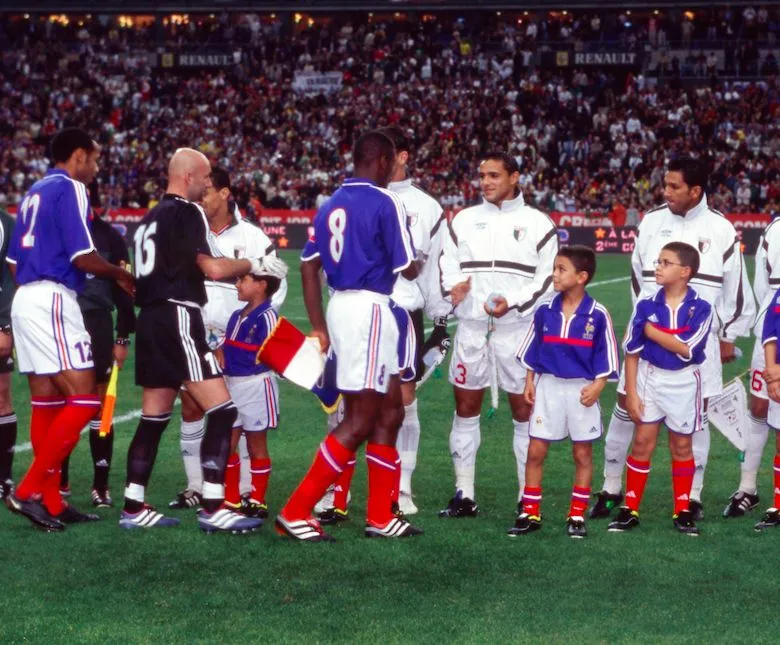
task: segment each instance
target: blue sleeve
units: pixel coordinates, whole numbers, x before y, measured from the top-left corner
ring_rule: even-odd
[[[7,249],[5,261],[13,264],[17,264],[18,256],[19,242],[23,226],[19,225],[13,227],[13,231]]]
[[[777,342],[778,334],[778,325],[780,322],[780,290],[770,304],[766,312],[763,325],[762,334],[762,345],[771,342]]]
[[[315,239],[312,235],[307,241],[301,254],[301,261],[304,262],[312,260],[318,258],[320,255],[319,249],[317,247]]]
[[[76,180],[64,182],[59,196],[59,200],[54,214],[55,222],[66,252],[71,262],[76,258],[91,252],[95,250],[89,225],[89,219],[90,211],[88,194],[84,184]]]
[[[705,348],[712,324],[712,309],[709,303],[703,300],[698,299],[692,315],[689,318],[683,331],[677,334],[676,338],[687,345],[689,349],[689,357],[677,356],[684,361],[690,360],[697,351]]]
[[[383,200],[383,204],[380,210],[381,214],[381,224],[384,243],[392,262],[394,273],[399,273],[408,267],[416,257],[408,225],[408,220],[404,206],[398,197],[387,191],[385,194],[387,199]]]
[[[632,354],[641,352],[644,347],[645,338],[644,335],[644,327],[647,315],[647,300],[639,300],[636,304],[627,328],[626,336],[623,346],[626,353]]]
[[[535,313],[533,323],[530,327],[524,339],[520,345],[516,353],[516,360],[522,364],[527,370],[538,371],[539,363],[539,354],[540,346],[543,341],[543,315],[544,307],[540,307]]]
[[[594,340],[593,355],[594,356],[593,367],[594,378],[606,378],[613,380],[618,377],[619,369],[619,362],[618,347],[611,318],[606,309],[599,307],[598,311],[601,313],[598,331]]]

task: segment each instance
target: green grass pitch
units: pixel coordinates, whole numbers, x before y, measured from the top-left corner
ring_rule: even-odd
[[[423,429],[414,487],[420,514],[414,520],[427,531],[422,538],[401,542],[367,540],[361,537],[366,485],[364,461],[358,460],[351,522],[335,529],[336,545],[297,544],[277,537],[270,524],[252,536],[205,536],[197,530],[194,512],[179,512],[184,524],[179,529],[125,532],[117,528],[118,510],[101,511],[102,523],[69,528],[64,534],[48,535],[36,531],[23,519],[0,510],[0,643],[313,643],[536,642],[540,643],[777,642],[778,576],[779,534],[754,534],[758,513],[740,520],[722,520],[720,514],[739,477],[738,453],[714,430],[704,501],[707,517],[698,540],[678,535],[671,528],[671,488],[668,452],[660,441],[643,508],[643,526],[632,534],[608,534],[605,522],[590,521],[588,540],[572,541],[563,534],[573,470],[566,441],[550,450],[544,482],[544,530],[526,538],[509,539],[504,531],[512,523],[517,491],[510,418],[505,401],[494,419],[483,419],[476,488],[482,515],[474,520],[439,520],[436,515],[452,494],[453,477],[447,442],[453,410],[451,389],[444,376],[429,381],[421,391],[420,414]],[[274,469],[268,497],[272,514],[278,509],[305,472],[325,429],[325,419],[311,395],[284,384],[281,393],[282,427],[269,438]],[[591,294],[610,309],[620,338],[630,313],[628,257],[602,255]],[[165,434],[149,489],[149,501],[162,509],[184,483],[176,419]],[[91,474],[88,443],[82,439],[71,463],[73,502],[87,509]],[[135,427],[134,419],[118,424],[111,486],[115,500],[121,501],[127,447]],[[141,392],[133,385],[131,362],[121,375],[117,416],[139,409]],[[17,377],[14,388],[22,444],[27,441],[29,410],[27,386]],[[285,315],[306,326],[297,272],[293,271]],[[770,502],[771,456],[766,454],[760,476],[763,509]],[[726,369],[727,379],[747,370],[753,341],[742,339],[743,358]],[[602,399],[605,426],[614,401],[614,385],[608,386]],[[594,488],[601,486],[602,442],[596,446]],[[18,478],[31,461],[28,451],[18,454],[14,472]],[[288,252],[285,259],[297,267],[296,253]]]

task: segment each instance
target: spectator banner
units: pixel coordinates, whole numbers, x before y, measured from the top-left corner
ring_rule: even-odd
[[[629,51],[577,52],[570,50],[559,50],[544,53],[542,57],[543,66],[550,67],[566,68],[571,67],[614,67],[635,68],[639,67],[642,61],[640,52]]]
[[[294,78],[292,86],[294,91],[306,94],[319,94],[323,93],[328,94],[340,90],[343,83],[343,76],[342,72],[295,72]]]
[[[157,66],[168,69],[200,69],[204,68],[213,69],[228,69],[241,63],[242,55],[240,50],[227,50],[223,51],[210,51],[195,53],[162,53],[157,56]]]

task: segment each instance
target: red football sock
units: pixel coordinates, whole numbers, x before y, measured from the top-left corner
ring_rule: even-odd
[[[569,517],[584,517],[588,506],[591,490],[590,488],[579,487],[575,485],[572,490],[572,494],[569,511]]]
[[[540,516],[540,507],[542,499],[542,488],[525,486],[524,488],[522,500],[523,512],[529,515]]]
[[[265,503],[266,494],[268,483],[272,469],[271,460],[267,458],[262,459],[251,459],[250,463],[250,467],[252,486],[252,491],[251,498],[258,503]]]
[[[689,498],[696,466],[693,458],[690,459],[681,461],[675,460],[672,461],[672,477],[674,501],[674,514],[676,515],[689,508]]]
[[[780,453],[774,457],[774,508],[780,508]]]
[[[348,504],[348,497],[355,468],[356,460],[353,452],[343,471],[338,477],[335,482],[334,501],[334,508],[346,512]]]
[[[627,467],[626,484],[626,506],[632,510],[638,511],[639,507],[650,470],[650,462],[636,460],[632,456],[628,456],[626,463]]]
[[[329,434],[321,444],[310,469],[279,514],[288,521],[302,520],[310,517],[312,509],[316,503],[342,472],[353,453],[341,444],[333,435]]]
[[[396,475],[396,482],[395,480],[392,493],[391,500],[394,504],[398,503],[400,492],[401,468],[401,461],[399,456],[395,461]]]
[[[34,455],[38,454],[46,442],[46,436],[55,419],[65,405],[65,399],[61,397],[32,397],[31,402],[32,410],[31,414],[30,437]],[[64,504],[60,492],[60,468],[50,471],[50,479],[47,479],[42,491],[43,502],[49,512],[53,515],[59,515],[64,509]]]
[[[225,502],[230,505],[237,506],[241,504],[241,498],[239,489],[241,461],[238,452],[234,452],[230,456],[227,463],[225,471]]]
[[[397,486],[398,477],[396,463],[398,456],[397,449],[393,446],[377,444],[367,444],[366,449],[366,455],[369,485],[367,509],[367,521],[378,527],[384,527],[393,519],[392,506],[393,489]]]
[[[95,415],[100,406],[100,400],[95,394],[67,397],[65,405],[53,420],[27,473],[16,491],[20,499],[29,499],[31,496],[44,493],[48,486],[54,485],[59,486],[59,468],[62,462],[72,451],[78,442],[81,431]]]

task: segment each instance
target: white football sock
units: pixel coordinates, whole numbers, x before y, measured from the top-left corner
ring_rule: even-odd
[[[187,479],[187,488],[200,493],[203,485],[201,462],[201,445],[204,434],[204,419],[187,422],[182,419],[181,428],[180,445],[184,468]]]
[[[456,490],[461,490],[463,498],[475,499],[475,490],[474,486],[476,457],[481,442],[480,429],[480,416],[466,418],[460,417],[455,413],[449,440],[449,444],[455,470]]]
[[[690,497],[693,500],[701,502],[701,497],[704,484],[704,475],[707,465],[711,439],[708,417],[705,411],[702,421],[702,430],[693,433],[693,455],[696,466]]]
[[[246,437],[243,433],[240,438],[237,446],[240,458],[240,480],[239,489],[242,496],[248,495],[251,496],[252,490],[251,464]]]
[[[397,437],[397,448],[401,462],[401,468],[400,491],[412,495],[411,481],[416,465],[421,429],[418,414],[418,404],[416,398],[412,403],[404,408],[404,419]]]
[[[513,419],[514,432],[513,439],[513,447],[516,460],[519,491],[517,500],[521,502],[525,483],[525,473],[529,443],[529,429],[530,425],[528,421],[520,421]]]
[[[602,489],[609,494],[616,495],[622,491],[623,470],[633,437],[635,427],[626,410],[616,404],[613,410],[605,440],[604,483]]]
[[[744,461],[741,465],[741,474],[739,490],[746,493],[757,494],[757,479],[763,451],[768,439],[769,427],[766,419],[757,418],[749,414],[745,445]]]

